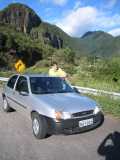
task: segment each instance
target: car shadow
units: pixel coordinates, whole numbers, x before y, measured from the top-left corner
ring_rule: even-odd
[[[9,112],[9,113],[16,112],[16,110],[12,108],[11,109]]]
[[[115,132],[108,135],[103,141],[100,145],[98,149],[99,156],[100,155],[105,157],[105,160],[120,160],[120,133],[116,131]]]

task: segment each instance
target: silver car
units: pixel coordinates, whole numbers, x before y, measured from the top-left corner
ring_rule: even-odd
[[[103,121],[104,117],[98,104],[93,100],[87,97],[82,95],[75,89],[64,80],[62,78],[54,77],[50,77],[46,75],[38,74],[39,75],[31,74],[19,75],[16,74],[11,77],[5,86],[4,90],[2,94],[3,100],[3,109],[6,113],[13,109],[19,111],[20,111],[32,119],[32,128],[34,136],[39,139],[45,138],[47,135],[51,135],[57,133],[64,133],[68,134],[82,132],[96,127],[100,125]]]

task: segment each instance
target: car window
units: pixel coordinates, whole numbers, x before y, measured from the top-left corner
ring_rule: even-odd
[[[22,76],[20,77],[19,77],[16,87],[16,91],[22,92],[20,91],[25,92],[29,93],[28,87],[27,78]]]
[[[42,94],[57,93],[62,93],[73,92],[73,90],[63,79],[56,77],[31,77],[30,80],[31,92],[34,94]]]
[[[7,84],[7,86],[13,89],[16,81],[18,77],[18,75],[16,75],[11,78],[10,79]]]

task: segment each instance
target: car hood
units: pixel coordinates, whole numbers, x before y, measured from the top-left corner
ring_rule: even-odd
[[[59,93],[55,94],[51,94],[39,95],[35,95],[36,98],[40,101],[48,106],[52,107],[53,109],[57,111],[61,111],[73,113],[89,110],[91,110],[95,109],[96,104],[97,105],[95,101],[85,96],[79,95],[81,94],[73,93]]]

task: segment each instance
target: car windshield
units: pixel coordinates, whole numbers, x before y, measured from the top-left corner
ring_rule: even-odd
[[[66,81],[61,78],[55,77],[32,77],[30,78],[31,92],[34,94],[42,94],[57,93],[61,93],[74,92],[74,91],[71,86],[67,84]]]

